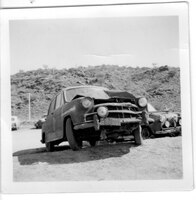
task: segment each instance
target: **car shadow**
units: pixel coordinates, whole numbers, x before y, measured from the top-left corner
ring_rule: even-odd
[[[174,137],[181,136],[179,134],[181,133],[173,133],[173,135],[168,133],[164,133],[166,134],[162,133],[162,134],[158,134],[154,136],[154,139],[159,138],[170,137]]]
[[[41,130],[41,128],[31,127],[29,128],[32,130]]]
[[[55,151],[53,152],[46,152],[46,148],[39,148],[24,150],[18,151],[14,153],[13,152],[13,156],[18,158],[20,165],[28,165],[44,163],[53,164],[64,164],[77,163],[86,162],[90,161],[107,159],[113,157],[120,157],[130,152],[130,148],[134,148],[138,146],[133,143],[134,142],[128,142],[124,143],[108,144],[98,145],[94,147],[84,146],[85,147],[78,151],[72,151],[68,145],[60,146],[55,147]]]

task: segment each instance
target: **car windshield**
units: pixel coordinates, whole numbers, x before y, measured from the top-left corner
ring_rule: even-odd
[[[73,97],[80,96],[86,96],[99,99],[101,98],[102,99],[108,99],[109,97],[107,93],[104,92],[109,89],[105,88],[99,87],[80,87],[82,88],[78,87],[80,88],[74,88],[66,90],[65,94],[67,102],[69,102],[75,98]]]
[[[147,105],[148,112],[153,112],[157,111],[149,102]]]

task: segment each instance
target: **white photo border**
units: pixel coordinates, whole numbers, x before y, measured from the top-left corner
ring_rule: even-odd
[[[185,1],[180,3],[148,4],[142,4],[110,6],[99,6],[55,8],[14,9],[6,10],[2,10],[1,15],[1,162],[2,160],[1,173],[2,189],[3,193],[43,193],[66,192],[99,192],[146,191],[160,191],[189,190],[193,189],[192,137],[191,110],[190,81],[189,50],[188,6],[188,5]],[[136,17],[139,16],[179,16],[179,48],[181,72],[181,98],[182,122],[182,131],[183,172],[183,179],[177,180],[141,180],[119,181],[76,181],[54,182],[13,182],[13,167],[12,146],[11,125],[10,127],[11,109],[10,70],[9,32],[9,20],[16,20],[43,19],[81,18],[100,17]],[[183,135],[184,131],[187,135]]]

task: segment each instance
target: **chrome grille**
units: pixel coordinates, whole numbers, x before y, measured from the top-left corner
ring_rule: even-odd
[[[94,112],[92,113],[86,114],[86,121],[90,121],[93,120],[93,115],[97,113],[97,109],[101,106],[103,106],[107,107],[108,111],[109,111],[108,118],[128,118],[137,117],[141,117],[141,111],[138,111],[138,107],[136,105],[129,103],[106,103],[102,104],[98,104],[94,106]]]

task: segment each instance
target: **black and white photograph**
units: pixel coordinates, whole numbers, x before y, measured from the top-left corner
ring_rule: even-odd
[[[2,17],[3,33],[3,66],[5,70],[1,70],[1,100],[4,104],[1,109],[3,157],[2,169],[6,172],[2,176],[4,189],[8,192],[50,192],[105,191],[160,190],[191,189],[193,181],[192,176],[192,154],[189,62],[188,13],[187,2],[170,4],[121,5],[54,8],[19,10],[10,10]]]

